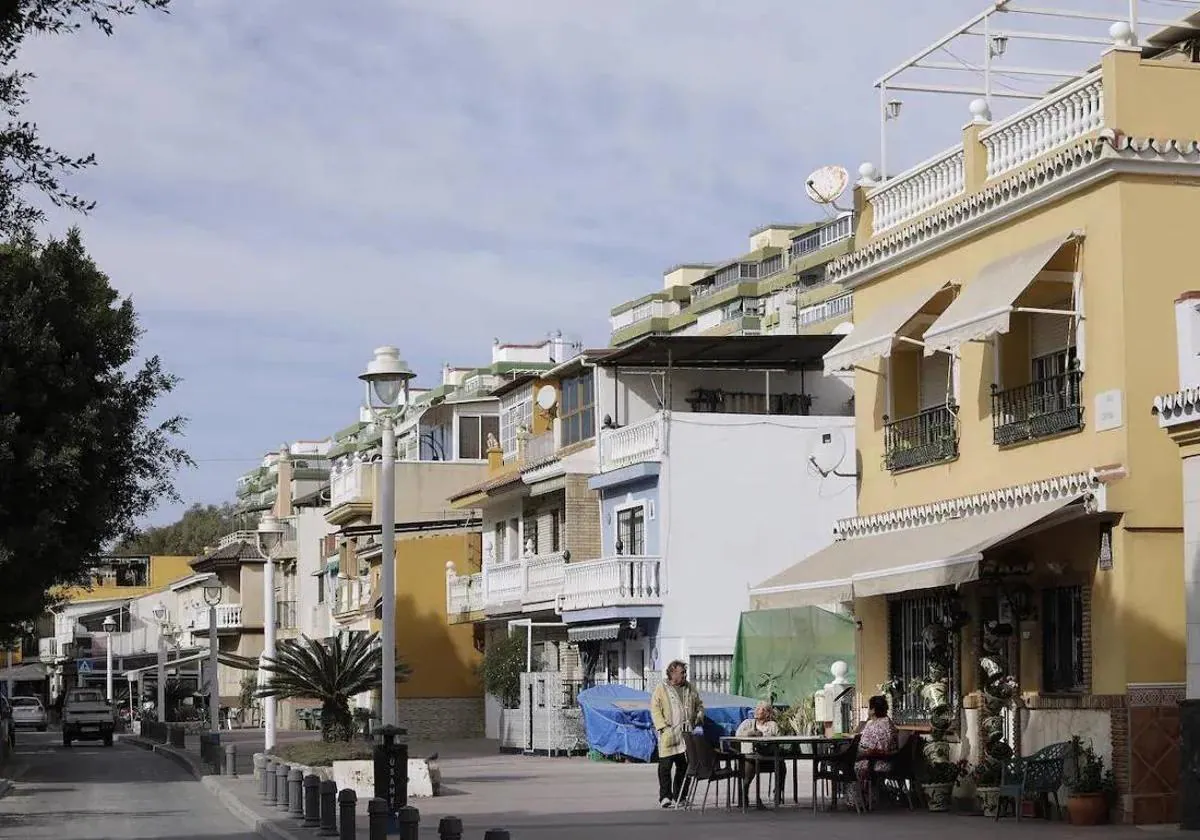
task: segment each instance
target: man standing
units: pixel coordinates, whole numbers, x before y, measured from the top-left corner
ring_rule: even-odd
[[[665,682],[657,686],[651,699],[651,715],[658,739],[658,763],[659,797],[661,807],[670,808],[680,800],[687,764],[684,735],[690,731],[698,735],[703,735],[704,708],[697,692],[687,681],[687,665],[676,659],[667,666]]]

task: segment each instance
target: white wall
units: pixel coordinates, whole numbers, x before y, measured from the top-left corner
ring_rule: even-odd
[[[732,653],[740,613],[748,608],[748,589],[831,543],[835,520],[856,515],[856,478],[820,475],[809,459],[815,457],[823,470],[855,474],[854,417],[805,417],[674,413],[668,432],[669,453],[661,466],[659,508],[660,548],[664,558],[666,592],[656,660],[658,667],[674,658],[687,659],[689,654]]]
[[[511,549],[507,544],[504,548],[507,556],[501,557],[496,553],[495,538],[496,522],[508,522],[514,518],[518,519],[519,528],[523,528],[522,511],[522,496],[514,492],[511,497],[490,502],[482,512],[482,553],[484,565],[504,562],[510,555]]]
[[[297,544],[296,573],[298,624],[300,632],[312,638],[325,638],[331,634],[332,620],[328,602],[332,593],[326,591],[326,604],[318,604],[319,585],[316,573],[324,571],[325,559],[322,545],[323,537],[338,530],[324,520],[324,508],[306,508],[299,511],[292,520],[296,526]]]

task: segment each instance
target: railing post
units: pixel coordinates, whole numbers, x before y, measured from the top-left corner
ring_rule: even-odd
[[[368,817],[368,840],[387,840],[388,815],[388,804],[385,800],[378,798],[372,798],[368,803],[367,809]]]
[[[308,827],[318,827],[320,823],[320,778],[314,774],[305,775],[302,782],[303,794],[303,826]]]
[[[303,773],[298,767],[290,769],[288,777],[289,803],[289,814],[295,817],[303,817]]]
[[[272,759],[268,759],[264,767],[261,783],[261,795],[265,803],[272,806],[276,800],[276,776],[278,763]]]
[[[289,807],[289,798],[288,777],[291,769],[289,764],[283,763],[279,763],[276,769],[276,786],[275,805],[277,809],[286,811]]]
[[[225,746],[225,760],[224,765],[225,771],[225,775],[233,777],[237,777],[237,751],[236,744],[231,743]]]
[[[319,834],[323,836],[337,836],[337,787],[335,782],[331,780],[322,780],[319,785],[319,796],[320,826]]]
[[[398,833],[399,840],[418,840],[419,834],[420,813],[416,808],[409,806],[404,806],[399,809],[396,817],[397,821]]]
[[[460,818],[452,816],[446,816],[439,820],[438,830],[439,840],[461,840],[463,831],[463,825]]]
[[[339,840],[355,840],[356,830],[356,819],[355,812],[357,800],[357,796],[354,790],[349,788],[341,790],[338,794],[339,816],[338,824]]]

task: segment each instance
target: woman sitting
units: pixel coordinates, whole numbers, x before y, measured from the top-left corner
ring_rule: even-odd
[[[769,703],[763,702],[758,704],[752,717],[742,722],[736,731],[735,738],[775,737],[780,735],[779,725],[775,720],[775,711]],[[776,767],[774,756],[757,753],[753,743],[741,743],[742,754],[748,757],[743,760],[742,802],[748,801],[750,785],[759,774],[774,774]],[[786,777],[786,767],[781,761],[778,766],[780,776],[776,781],[776,799],[780,798]],[[757,808],[764,809],[759,788]]]
[[[860,733],[858,756],[855,766],[860,785],[865,795],[872,774],[882,774],[890,772],[891,768],[890,756],[899,749],[899,733],[889,716],[888,700],[883,696],[872,696],[869,700],[869,718],[863,726]]]

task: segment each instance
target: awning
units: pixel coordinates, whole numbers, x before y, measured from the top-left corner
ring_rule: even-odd
[[[573,627],[567,627],[568,642],[606,641],[618,639],[623,625],[619,623],[592,625]]]
[[[920,310],[947,287],[943,285],[935,289],[925,290],[905,297],[869,315],[860,323],[856,323],[852,331],[824,356],[825,373],[830,374],[879,358],[886,358],[890,356],[898,335]]]
[[[769,609],[832,604],[865,597],[957,585],[978,579],[982,552],[1005,542],[1083,497],[1073,496],[933,524],[871,536],[838,541],[751,589],[751,609]]]
[[[45,666],[39,663],[34,662],[21,664],[0,670],[0,682],[14,681],[12,682],[37,681],[44,680],[47,675]]]
[[[1062,246],[1076,237],[1075,232],[1060,235],[1026,250],[1004,257],[986,265],[924,334],[925,354],[930,355],[936,351],[952,352],[955,347],[967,342],[986,339],[996,334],[1008,332],[1016,300],[1027,289],[1049,261]]]
[[[535,482],[529,485],[529,496],[534,497],[550,494],[565,489],[566,485],[566,475],[558,476]]]
[[[163,667],[168,670],[175,666],[200,662],[208,658],[209,652],[206,650],[196,653],[187,655],[173,660],[168,660]],[[124,672],[124,676],[131,681],[139,679],[142,673],[149,671],[157,672],[157,663],[150,665],[135,669],[129,670]]]

